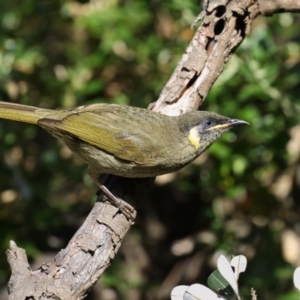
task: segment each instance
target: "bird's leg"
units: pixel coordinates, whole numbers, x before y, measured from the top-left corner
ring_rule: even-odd
[[[97,185],[107,197],[110,202],[115,206],[124,214],[126,218],[133,222],[134,222],[135,216],[134,212],[135,212],[134,208],[129,204],[121,199],[112,194],[109,190],[101,181],[99,172],[93,169],[89,168],[88,173],[89,175]]]

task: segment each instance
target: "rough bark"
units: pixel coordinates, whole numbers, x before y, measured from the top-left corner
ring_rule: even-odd
[[[110,264],[132,222],[124,217],[117,209],[105,200],[105,196],[100,195],[94,207],[84,223],[71,240],[66,248],[60,251],[53,260],[40,266],[35,272],[31,270],[24,250],[18,247],[12,241],[6,255],[12,271],[8,287],[10,298],[19,300],[32,299],[83,299],[87,292]],[[259,14],[268,15],[287,11],[294,12],[300,12],[300,0],[208,0],[204,2],[203,9],[195,23],[201,20],[201,25],[196,31],[180,62],[162,92],[158,100],[151,105],[151,109],[165,114],[174,115],[197,109],[205,99],[211,87],[222,71],[225,64],[248,33],[252,22]],[[134,206],[141,201],[154,179],[130,179],[110,177],[109,189],[116,195]]]

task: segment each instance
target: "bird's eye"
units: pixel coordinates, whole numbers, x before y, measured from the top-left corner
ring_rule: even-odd
[[[212,121],[209,119],[208,118],[205,122],[206,126],[211,126],[212,125]]]

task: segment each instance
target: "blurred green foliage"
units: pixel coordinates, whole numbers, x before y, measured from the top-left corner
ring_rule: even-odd
[[[155,187],[140,209],[137,224],[131,229],[112,265],[92,291],[90,299],[108,298],[113,299],[169,299],[170,290],[178,284],[205,283],[208,275],[214,268],[212,262],[221,251],[230,254],[244,254],[248,259],[248,271],[241,276],[242,294],[249,296],[251,287],[255,288],[260,299],[284,299],[293,294],[292,271],[299,262],[300,238],[300,179],[299,175],[300,147],[299,107],[300,101],[300,50],[299,15],[282,14],[269,18],[257,18],[250,34],[238,49],[215,84],[202,108],[249,121],[251,126],[229,133],[194,163],[175,175],[158,178]],[[51,108],[66,108],[98,102],[119,103],[144,107],[157,99],[194,33],[189,27],[200,10],[198,1],[165,1],[65,1],[19,1],[1,2],[0,19],[0,88],[1,100]],[[0,120],[0,285],[4,288],[9,278],[10,271],[4,253],[10,240],[25,248],[34,268],[63,248],[87,215],[94,201],[95,186],[86,174],[86,166],[72,157],[67,148],[38,127]]]

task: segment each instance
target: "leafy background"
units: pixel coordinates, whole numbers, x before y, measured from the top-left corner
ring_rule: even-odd
[[[179,284],[206,283],[206,278],[214,270],[216,258],[221,254],[243,254],[249,259],[247,272],[240,278],[241,294],[249,299],[250,288],[255,287],[260,299],[299,299],[299,294],[293,289],[292,276],[294,268],[300,264],[300,139],[299,108],[300,80],[299,15],[281,14],[273,17],[259,17],[253,25],[252,32],[241,45],[226,67],[201,108],[248,121],[252,125],[227,134],[206,153],[180,172],[158,177],[151,193],[140,208],[138,220],[127,236],[115,260],[93,289],[88,299],[169,299],[170,289]],[[1,100],[49,108],[66,108],[99,102],[116,103],[145,107],[157,99],[193,34],[190,25],[200,10],[198,2],[190,0],[147,1],[113,0],[108,1],[40,0],[13,0],[0,3],[0,88]],[[11,274],[4,254],[10,240],[25,248],[33,268],[51,259],[68,241],[83,221],[93,205],[96,188],[87,175],[86,166],[72,156],[66,147],[36,126],[0,120],[0,282],[1,288],[0,299],[7,299],[6,285]]]

